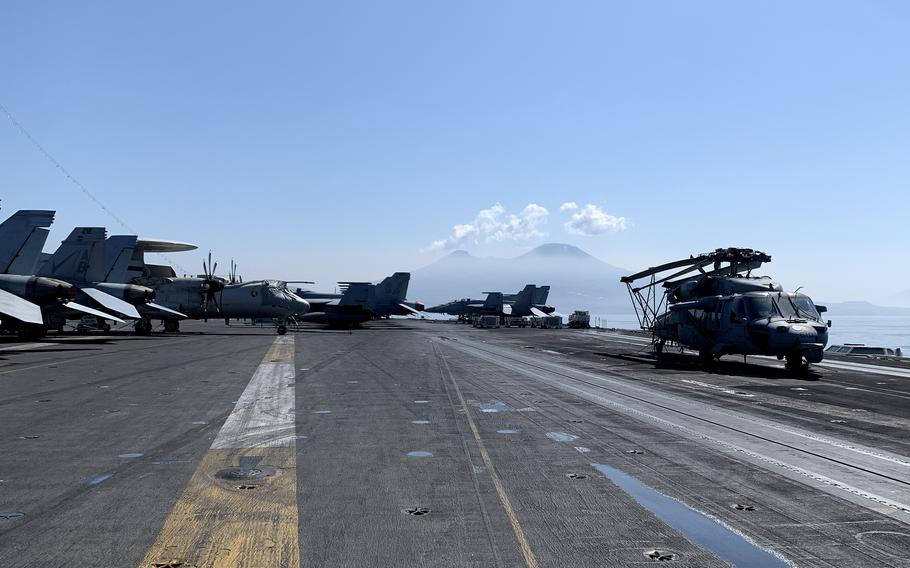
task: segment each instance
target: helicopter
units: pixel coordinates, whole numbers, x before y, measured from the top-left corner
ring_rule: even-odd
[[[667,263],[620,278],[627,288],[642,329],[651,332],[655,351],[660,357],[668,344],[698,351],[700,360],[707,365],[725,355],[767,355],[785,361],[788,370],[797,370],[808,364],[822,362],[831,322],[824,323],[821,316],[828,308],[815,304],[805,293],[785,291],[779,283],[766,276],[752,276],[752,272],[771,260],[771,256],[763,252],[746,248],[719,248],[714,251]],[[634,283],[646,279],[642,285]]]

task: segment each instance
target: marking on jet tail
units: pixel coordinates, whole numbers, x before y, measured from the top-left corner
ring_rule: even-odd
[[[146,568],[175,560],[199,568],[223,568],[241,566],[277,566],[299,568],[298,516],[296,470],[294,336],[277,337],[243,393],[166,520],[155,542],[150,548],[139,567]],[[223,475],[226,470],[242,481]]]

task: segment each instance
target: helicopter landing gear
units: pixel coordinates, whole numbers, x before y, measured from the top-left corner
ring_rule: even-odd
[[[701,349],[698,356],[701,363],[706,367],[708,367],[712,365],[716,359],[716,358],[711,349]]]
[[[786,355],[786,362],[785,366],[787,370],[794,371],[798,371],[803,369],[803,359],[801,353],[791,353]]]
[[[143,318],[136,321],[134,325],[134,330],[137,335],[141,335],[146,336],[151,335],[152,331],[152,325],[150,320]]]
[[[654,345],[655,354],[659,357],[662,356],[663,352],[664,352],[665,344],[666,343],[664,339],[659,339]]]
[[[166,319],[164,322],[164,328],[166,332],[173,333],[179,332],[179,320],[170,319]]]

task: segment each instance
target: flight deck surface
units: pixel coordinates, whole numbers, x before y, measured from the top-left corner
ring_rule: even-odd
[[[220,322],[184,322],[181,335],[51,337],[37,344],[0,343],[0,566],[9,567],[56,566],[364,566],[582,567],[647,565],[665,559],[678,566],[720,567],[753,554],[754,566],[910,566],[910,366],[831,358],[796,377],[771,359],[728,357],[706,372],[692,355],[675,355],[655,362],[645,338],[620,332],[523,329],[478,330],[456,323],[395,320],[369,323],[351,333],[311,328],[279,337],[270,328],[226,327]],[[703,533],[690,532],[699,516]]]

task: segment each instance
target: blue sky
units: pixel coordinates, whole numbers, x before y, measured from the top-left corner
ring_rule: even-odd
[[[246,276],[363,280],[424,265],[458,245],[480,255],[514,255],[546,241],[573,243],[609,262],[633,269],[720,246],[751,246],[773,254],[769,273],[828,301],[861,298],[883,301],[909,287],[907,190],[910,177],[910,6],[901,2],[566,2],[410,2],[127,3],[7,2],[0,11],[0,49],[5,55],[0,101],[62,165],[141,235],[195,242],[224,260],[234,256]],[[57,208],[56,242],[75,225],[106,225],[114,232],[126,232],[73,186],[6,119],[0,115],[0,192],[4,214],[20,208]],[[480,212],[501,206],[494,228],[451,241],[454,225],[475,226]],[[173,258],[194,271],[203,255],[186,252]],[[568,231],[565,224],[589,205],[588,215]],[[578,209],[559,211],[565,202],[576,202]]]

